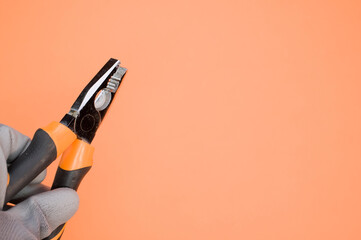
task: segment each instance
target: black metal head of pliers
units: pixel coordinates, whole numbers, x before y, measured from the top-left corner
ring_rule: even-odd
[[[127,70],[127,69],[120,67],[120,61],[111,58],[87,85],[83,90],[72,106],[70,110],[63,118],[60,122],[61,123],[69,128],[76,134],[78,138],[90,143],[91,143],[96,133],[96,132],[112,102],[120,84]]]

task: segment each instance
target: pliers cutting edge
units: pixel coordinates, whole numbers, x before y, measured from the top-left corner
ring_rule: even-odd
[[[90,144],[92,141],[112,102],[127,69],[120,67],[120,62],[115,59],[110,59],[88,84],[83,90],[78,97],[68,113],[62,118],[60,122],[52,122],[47,126],[36,131],[32,140],[29,146],[14,162],[8,169],[8,184],[5,199],[5,203],[9,202],[16,194],[28,184],[52,163],[58,156],[62,155],[52,187],[52,189],[63,187],[73,188],[76,191],[83,178],[90,169],[93,161],[92,157],[94,149]],[[65,223],[56,229],[47,239],[60,239],[64,229]]]

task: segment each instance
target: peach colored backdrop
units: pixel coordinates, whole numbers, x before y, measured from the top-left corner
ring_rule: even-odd
[[[70,222],[62,239],[181,240],[276,240],[361,239],[361,1],[281,1],[277,0],[237,1],[114,1],[36,1],[0,1],[0,104],[0,121],[32,136],[36,129],[62,117],[85,85],[110,57],[118,58],[129,71],[114,103],[93,144],[96,149],[94,166],[80,188],[81,207]],[[55,167],[51,167],[47,181],[50,185]]]

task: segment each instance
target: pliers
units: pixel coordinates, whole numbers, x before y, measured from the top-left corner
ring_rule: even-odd
[[[26,150],[11,165],[8,170],[8,184],[5,199],[5,204],[9,202],[17,193],[27,185],[44,170],[58,157],[62,154],[53,184],[52,189],[63,187],[67,187],[76,190],[84,177],[90,169],[93,161],[92,157],[94,148],[90,145],[95,136],[97,130],[104,118],[112,102],[120,84],[127,70],[121,66],[119,61],[111,58],[101,69],[87,85],[80,94],[72,106],[69,112],[61,119],[60,123],[54,121],[45,127],[40,128],[36,131],[30,144]],[[47,239],[60,239],[64,229],[65,223],[56,229]]]

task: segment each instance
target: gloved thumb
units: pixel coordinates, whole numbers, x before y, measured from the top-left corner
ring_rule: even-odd
[[[78,208],[79,204],[79,198],[77,194],[74,190],[65,188],[61,188],[38,194],[31,197],[5,212],[13,219],[14,219],[29,231],[37,239],[42,239],[48,236],[60,225],[66,222],[74,215]]]

